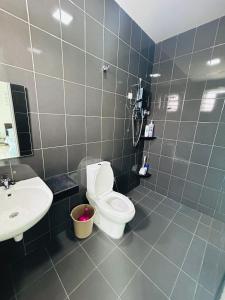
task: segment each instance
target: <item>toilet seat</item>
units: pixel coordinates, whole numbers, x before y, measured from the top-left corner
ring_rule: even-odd
[[[135,213],[135,209],[133,204],[128,197],[114,191],[113,191],[109,193],[108,194],[101,197],[96,201],[96,203],[100,211],[104,214],[105,214],[111,219],[118,222],[118,223],[123,222],[127,222],[127,220],[129,220],[133,217]]]

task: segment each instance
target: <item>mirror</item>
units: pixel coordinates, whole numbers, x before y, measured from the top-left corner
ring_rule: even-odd
[[[5,159],[18,157],[32,154],[32,149],[31,134],[29,117],[28,100],[28,96],[27,89],[23,86],[10,83],[6,82],[0,82],[0,159]]]

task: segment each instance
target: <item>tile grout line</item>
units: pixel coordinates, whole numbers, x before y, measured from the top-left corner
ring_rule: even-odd
[[[200,222],[200,216],[195,230],[193,234],[192,233],[192,238],[188,247],[185,254],[183,261],[181,265],[180,270],[173,285],[173,287],[169,297],[171,300],[172,295],[174,291],[179,277],[181,272],[183,272],[183,266],[184,264],[190,249],[195,236],[195,234],[197,230],[198,226]],[[197,283],[196,284],[197,286]]]
[[[176,138],[174,156],[173,154],[172,160],[173,158],[172,165],[170,176],[170,180],[169,182],[167,196],[168,196],[170,189],[170,185],[173,172],[174,168],[174,161],[176,156],[176,150],[178,143],[179,139],[178,138],[181,125],[182,115],[184,107],[184,100],[186,93],[188,84],[189,76],[191,68],[192,58],[193,57],[191,53],[191,55],[188,67],[188,71],[186,81],[183,99],[182,100],[182,105],[181,110],[180,117],[178,121],[179,125],[178,124],[178,129]],[[197,28],[195,28],[195,32],[194,37],[192,51],[192,53],[194,48],[195,42],[195,40],[197,32]],[[178,39],[178,35],[177,37],[177,42],[175,51],[174,64],[175,62],[177,49]],[[185,184],[185,180],[183,186],[181,196],[182,194],[183,195],[184,188]],[[186,176],[188,172],[188,170],[186,170]],[[189,160],[191,157],[191,152],[190,155]],[[166,117],[167,119],[167,115],[166,113]],[[182,196],[181,197],[180,200],[182,199]],[[171,85],[170,88],[171,90]],[[172,79],[172,76],[171,77]],[[172,83],[171,84],[172,86]],[[190,161],[189,162],[190,164]]]
[[[155,284],[149,276],[142,271],[142,269],[141,269],[145,262],[147,258],[151,253],[153,248],[157,243],[160,239],[161,237],[166,231],[172,222],[173,218],[174,219],[176,215],[176,213],[173,217],[162,232],[161,233],[153,245],[151,245],[151,249],[150,250],[145,257],[141,265],[139,266],[138,267],[136,271],[133,275],[128,284],[124,288],[121,294],[119,295],[122,296],[124,294],[127,289],[129,285],[135,277],[138,271],[139,271],[150,281],[151,281],[154,286],[161,291],[161,292],[168,300],[168,297],[164,291],[156,284]],[[156,209],[163,201],[165,197],[160,201],[160,203],[154,208]],[[154,212],[154,211],[155,210],[151,211]]]
[[[43,175],[45,179],[46,174],[45,167],[45,163],[43,147],[42,135],[40,118],[39,111],[39,104],[37,88],[37,84],[35,70],[34,56],[32,51],[31,54],[32,66],[33,70],[32,71],[33,75],[35,92],[36,102],[37,111],[38,121],[39,133],[41,150],[42,160]],[[26,7],[28,20],[28,24],[29,36],[30,45],[31,49],[33,49],[32,36],[31,31],[30,18],[29,13],[28,0],[26,0]]]
[[[200,204],[200,202],[203,191],[203,188],[207,177],[207,173],[208,171],[211,158],[213,151],[214,145],[216,138],[217,132],[219,127],[219,123],[222,116],[223,109],[222,108],[220,115],[216,130],[214,137],[213,142],[210,146],[211,146],[211,149],[207,164],[206,169],[206,170],[202,185],[199,197],[199,199],[197,199],[197,208]],[[218,21],[217,27],[214,40],[212,47],[211,55],[210,56],[210,60],[212,60],[214,53],[214,52],[216,41],[217,36],[219,28],[221,18],[219,18]],[[206,79],[205,87],[204,88],[203,94],[204,96],[204,92],[205,93],[208,81],[208,79]],[[215,214],[215,211],[216,207],[215,207],[214,212]],[[224,104],[223,102],[223,106],[224,108]],[[197,125],[198,127],[198,124]]]
[[[60,13],[60,34],[61,38],[60,42],[61,50],[61,60],[62,68],[63,92],[63,96],[64,114],[64,119],[65,117],[64,123],[65,129],[65,133],[66,145],[65,143],[66,149],[66,164],[67,172],[69,172],[69,162],[68,145],[68,138],[67,121],[67,117],[66,100],[66,94],[64,77],[65,77],[64,59],[63,43],[62,38],[63,35],[62,30],[61,12],[61,0],[58,0]]]
[[[118,294],[112,286],[111,284],[98,267],[103,261],[107,259],[116,248],[116,247],[110,251],[106,257],[98,264],[95,263],[86,250],[83,246],[82,243],[80,246],[91,261],[93,265],[94,265],[96,270],[97,270],[108,285],[112,290],[117,297],[119,296]]]
[[[65,287],[61,279],[60,275],[59,275],[52,259],[48,252],[49,251],[46,251],[52,265],[53,270],[54,270],[61,285],[61,286],[63,289],[67,299],[70,299]]]

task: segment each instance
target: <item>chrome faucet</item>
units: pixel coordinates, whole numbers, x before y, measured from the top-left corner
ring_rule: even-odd
[[[0,186],[4,186],[6,188],[4,189],[9,189],[10,185],[14,185],[15,183],[16,182],[12,179],[6,176],[2,176],[0,179]]]

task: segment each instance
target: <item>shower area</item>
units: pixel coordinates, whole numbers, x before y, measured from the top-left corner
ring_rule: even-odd
[[[147,123],[154,120],[156,140],[143,140],[143,152],[151,166],[151,178],[141,178],[140,189],[149,189],[161,195],[166,202],[172,200],[188,211],[189,219],[176,216],[173,222],[184,228],[192,231],[196,246],[189,247],[186,258],[189,264],[187,273],[191,275],[192,279],[197,280],[200,289],[205,288],[209,294],[198,291],[199,295],[195,295],[195,299],[224,299],[225,243],[225,108],[224,104],[225,90],[225,16],[187,31],[155,44],[155,52],[153,68],[151,76],[151,101],[150,114],[147,118]],[[197,277],[193,276],[193,271],[198,265],[197,260],[201,260]],[[191,221],[198,221],[193,232],[189,226]],[[206,246],[200,245],[203,240]],[[164,249],[166,254],[171,250]],[[193,299],[190,294],[188,298],[184,299]]]

